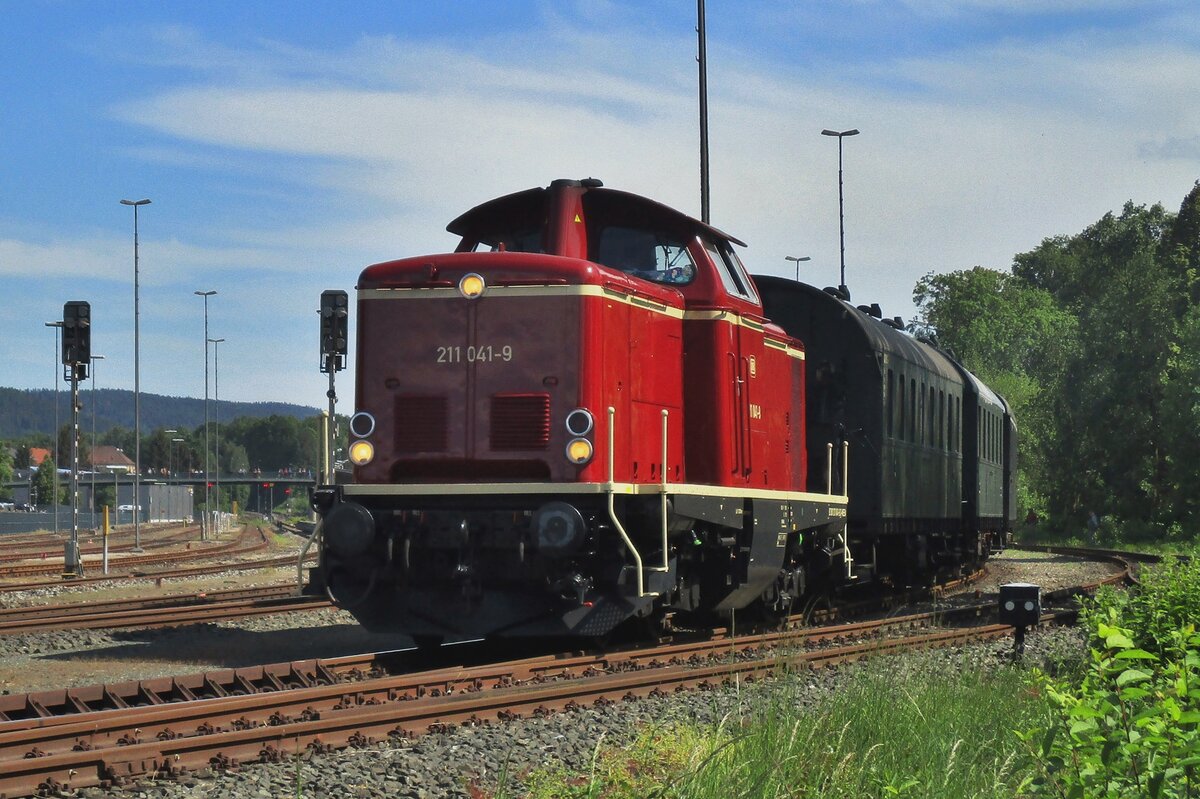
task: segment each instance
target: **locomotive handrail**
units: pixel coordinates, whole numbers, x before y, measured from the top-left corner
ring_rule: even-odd
[[[832,442],[827,442],[827,495],[832,496],[833,494],[832,476],[833,462],[833,446]]]
[[[660,471],[661,489],[662,550],[663,554],[663,566],[652,568],[654,572],[669,573],[668,534],[668,511],[667,500],[668,468],[668,421],[669,411],[665,408],[661,410],[662,418],[662,463]]]
[[[610,519],[625,545],[633,556],[636,568],[636,583],[639,598],[651,595],[644,591],[643,561],[639,552],[616,515],[615,504],[615,409],[612,405],[608,407],[608,482],[604,489],[607,496],[607,506]]]
[[[301,549],[299,555],[297,563],[297,587],[298,593],[303,593],[304,583],[303,568],[308,550],[315,543],[319,544],[322,536],[323,516],[316,524],[312,532]]]

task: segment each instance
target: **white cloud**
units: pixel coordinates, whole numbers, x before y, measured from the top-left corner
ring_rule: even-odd
[[[315,50],[267,40],[247,52],[205,40],[184,28],[162,32],[147,61],[192,70],[195,78],[116,105],[113,113],[148,134],[134,152],[144,160],[217,176],[224,196],[255,199],[256,212],[238,215],[236,224],[194,228],[169,240],[145,239],[157,267],[147,279],[184,296],[192,288],[223,283],[215,322],[242,326],[222,355],[261,365],[259,382],[238,399],[302,398],[322,404],[313,378],[261,354],[315,348],[311,312],[321,288],[350,287],[364,265],[453,246],[444,224],[477,202],[562,177],[598,176],[611,186],[639,192],[699,215],[694,40],[689,33],[651,36],[621,21],[628,11],[612,3],[548,16],[524,36],[473,41],[460,47],[382,36],[365,38],[346,50]],[[847,276],[858,300],[881,300],[889,314],[911,315],[910,291],[921,274],[983,265],[1000,268],[1047,236],[1075,232],[1125,201],[1176,205],[1200,174],[1200,120],[1194,82],[1200,55],[1181,42],[1146,44],[1162,26],[1188,23],[1191,13],[1181,7],[1175,18],[1114,34],[1091,30],[957,47],[885,61],[874,58],[817,73],[778,63],[769,53],[720,50],[719,69],[710,67],[713,223],[752,244],[745,258],[754,270],[791,275],[785,255],[810,255],[802,275],[821,286],[838,282],[837,144],[818,134],[823,127],[858,127],[863,134],[845,142]],[[129,283],[129,241],[105,236],[31,243],[11,234],[0,242],[0,275],[17,276],[66,267],[69,275]],[[150,314],[172,352],[188,352],[188,334],[168,330],[172,310],[164,302]],[[977,0],[969,9],[1035,15],[1047,7]],[[1129,4],[1079,1],[1050,10],[1125,7]],[[922,14],[949,13],[947,3],[911,2]],[[175,366],[169,357],[156,363],[155,375],[168,375]],[[609,26],[599,33],[579,21],[597,16]]]

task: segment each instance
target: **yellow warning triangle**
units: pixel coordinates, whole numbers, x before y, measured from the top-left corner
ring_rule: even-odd
[[[579,223],[583,222],[579,214],[575,214],[574,222]]]

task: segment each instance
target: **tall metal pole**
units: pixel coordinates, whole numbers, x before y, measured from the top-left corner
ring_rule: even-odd
[[[708,125],[706,48],[705,0],[698,0],[697,7],[698,58],[699,84],[700,146],[701,217],[704,224],[710,224],[709,179]]]
[[[54,444],[54,465],[53,486],[54,532],[57,537],[59,530],[59,493],[58,470],[61,465],[59,447],[59,429],[60,425],[59,410],[59,374],[58,365],[60,345],[59,340],[59,332],[63,326],[63,321],[45,322],[45,326],[55,328],[55,420],[53,436]]]
[[[214,413],[216,425],[216,473],[214,479],[214,485],[216,498],[217,514],[216,532],[220,534],[221,530],[220,516],[222,507],[219,481],[220,467],[220,456],[219,397],[219,344],[225,341],[224,337],[217,339],[208,339],[208,342],[213,344],[214,356],[214,403],[216,407]]]
[[[134,343],[135,413],[135,463],[133,508],[135,539],[133,552],[141,552],[140,539],[140,478],[141,474],[140,453],[141,430],[140,425],[140,328],[138,211],[139,207],[152,203],[149,199],[134,200],[122,199],[120,204],[134,207],[134,325],[135,339]]]
[[[205,501],[201,524],[201,540],[205,540],[206,536],[210,510],[210,496],[209,492],[210,472],[209,420],[208,403],[209,394],[208,345],[208,298],[218,293],[214,290],[203,291],[196,290],[194,294],[203,298],[204,302],[204,370],[205,392],[204,403],[205,421],[204,425],[205,431]]]
[[[838,141],[839,226],[840,254],[840,282],[839,287],[844,299],[849,300],[849,293],[846,285],[845,268],[844,221],[843,168],[843,139],[847,136],[859,135],[859,131],[855,129],[840,131],[822,130],[822,135],[837,137]]]

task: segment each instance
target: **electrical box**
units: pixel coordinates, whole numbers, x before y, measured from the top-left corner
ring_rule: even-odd
[[[999,622],[1017,627],[1029,627],[1037,625],[1041,615],[1040,586],[1026,583],[1010,583],[999,587]]]

